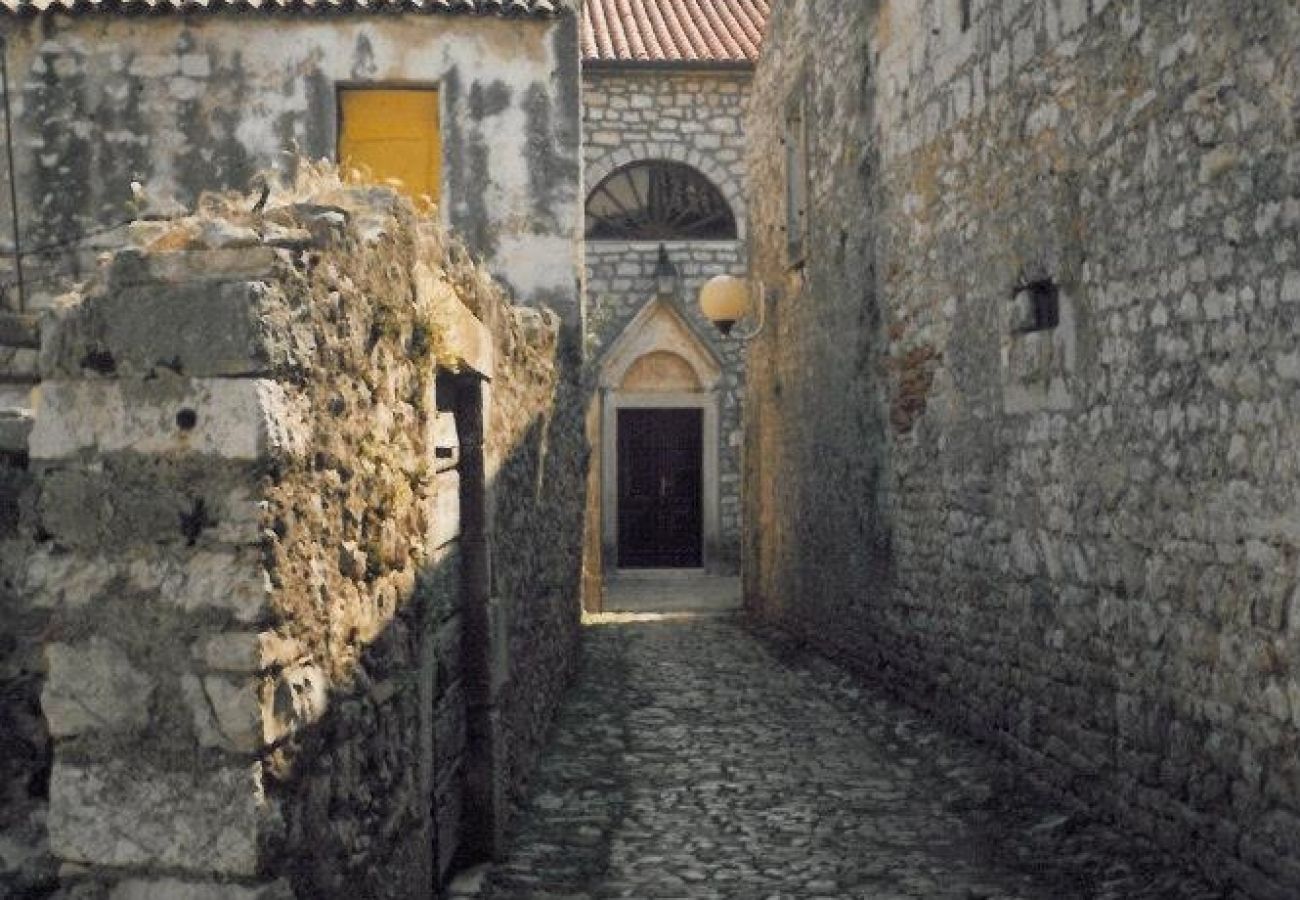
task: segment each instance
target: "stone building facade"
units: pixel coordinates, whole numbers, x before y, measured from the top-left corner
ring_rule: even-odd
[[[365,88],[436,91],[439,183],[433,191],[443,219],[523,301],[548,304],[576,326],[579,308],[575,270],[580,254],[580,127],[576,16],[567,0],[449,0],[418,7],[396,0],[322,14],[306,2],[236,3],[201,9],[180,0],[148,5],[131,0],[111,7],[74,0],[39,14],[28,0],[6,0],[0,7],[6,31],[10,113],[18,200],[18,233],[32,306],[64,284],[57,276],[91,273],[97,254],[122,242],[122,224],[139,215],[192,207],[203,190],[248,189],[259,172],[291,176],[295,158],[337,159],[344,128],[344,94]],[[0,166],[0,239],[11,251],[14,241],[7,166]],[[17,306],[14,272],[0,274],[8,306]]]
[[[724,16],[726,4],[702,3],[686,14],[695,32],[675,32],[661,20],[645,15],[647,4],[639,0],[626,9],[606,0],[586,4],[582,27],[585,186],[589,196],[586,252],[585,354],[595,401],[593,504],[605,572],[652,566],[702,567],[714,572],[738,572],[740,528],[740,458],[744,359],[743,340],[722,336],[698,311],[697,296],[705,281],[718,274],[743,274],[748,266],[744,126],[752,71],[769,8],[766,0],[735,5],[734,18]],[[619,532],[626,527],[626,482],[620,482],[619,468],[640,465],[619,441],[619,410],[687,407],[703,410],[703,453],[700,460],[702,557],[643,563],[630,559]],[[678,166],[715,188],[735,221],[732,231],[692,231],[682,225],[602,232],[591,214],[604,185],[617,189],[620,176],[648,164]],[[660,297],[656,283],[661,246],[678,279],[671,295]],[[643,365],[624,381],[639,359],[658,358],[657,376]]]
[[[1251,896],[1282,899],[1300,893],[1300,521],[1297,517],[1300,353],[1300,152],[1297,148],[1300,12],[1293,4],[1256,0],[1229,4],[1087,0],[789,0],[776,6],[752,94],[748,171],[755,274],[777,289],[749,363],[746,439],[746,599],[753,612],[781,622],[1006,749],[1030,777],[1118,818],[1195,859]]]

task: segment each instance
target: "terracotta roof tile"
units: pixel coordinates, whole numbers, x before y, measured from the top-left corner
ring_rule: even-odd
[[[647,62],[752,63],[757,60],[773,0],[585,0],[581,23],[582,56],[586,62]]]
[[[208,11],[332,12],[397,11],[543,17],[557,15],[571,6],[571,0],[0,0],[0,11],[15,14],[29,14],[49,11],[83,13],[130,13]]]

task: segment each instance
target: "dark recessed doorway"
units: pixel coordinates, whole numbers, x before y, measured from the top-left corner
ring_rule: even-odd
[[[692,409],[621,409],[618,413],[618,564],[620,568],[699,568],[702,564],[702,482],[703,410]]]

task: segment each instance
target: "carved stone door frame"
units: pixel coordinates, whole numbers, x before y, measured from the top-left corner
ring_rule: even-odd
[[[718,550],[720,535],[720,486],[719,482],[720,422],[722,368],[720,360],[670,300],[658,298],[648,301],[608,350],[600,368],[600,485],[601,551],[605,572],[628,573],[618,561],[618,412],[622,409],[699,409],[703,412],[702,479],[702,570],[713,571],[720,563]]]

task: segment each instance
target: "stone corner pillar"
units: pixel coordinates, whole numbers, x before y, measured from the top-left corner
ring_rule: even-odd
[[[271,638],[270,582],[262,563],[262,486],[265,469],[306,446],[307,428],[282,380],[294,342],[264,314],[276,298],[275,255],[263,246],[234,250],[119,255],[105,289],[48,319],[41,333],[41,375],[28,453],[36,489],[34,533],[40,537],[21,577],[32,603],[50,614],[41,705],[55,745],[50,787],[49,840],[66,884],[95,883],[110,900],[166,898],[284,900],[293,892],[271,876],[285,825],[264,784],[264,759],[301,710],[277,708],[275,672],[290,672]]]

